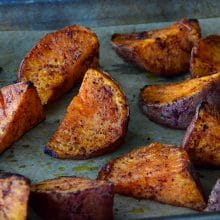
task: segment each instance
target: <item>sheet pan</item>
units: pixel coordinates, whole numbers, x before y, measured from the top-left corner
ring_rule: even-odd
[[[139,108],[138,101],[139,90],[146,84],[155,84],[178,81],[189,77],[189,73],[170,79],[156,77],[144,71],[140,71],[131,65],[124,62],[119,58],[111,48],[109,42],[110,38],[113,33],[124,33],[128,32],[148,30],[165,26],[170,23],[165,23],[154,23],[133,25],[113,26],[94,28],[93,29],[98,35],[100,42],[100,57],[101,69],[105,70],[115,79],[119,82],[128,97],[130,108],[130,120],[128,132],[124,144],[117,150],[113,153],[87,160],[61,160],[53,158],[43,153],[43,148],[57,127],[60,120],[62,119],[66,109],[73,96],[77,93],[79,86],[77,86],[59,100],[55,102],[46,108],[47,119],[36,127],[26,134],[0,157],[0,170],[3,170],[22,174],[30,178],[33,183],[46,179],[67,175],[75,175],[95,179],[100,168],[103,165],[108,161],[121,155],[139,146],[146,145],[152,142],[158,141],[164,143],[179,144],[183,136],[185,131],[171,129],[161,126],[150,121],[143,115]],[[0,64],[1,68],[0,77],[0,87],[13,83],[16,79],[16,75],[20,62],[26,53],[47,31],[0,31]],[[161,216],[179,215],[197,213],[189,209],[171,206],[148,200],[138,200],[128,197],[117,195],[115,197],[114,213],[115,219],[140,219]],[[200,178],[206,195],[208,195],[217,178],[220,178],[220,169],[199,169]],[[202,19],[200,21],[203,36],[215,33],[220,35],[220,18]],[[39,219],[31,210],[29,214],[29,219]],[[212,218],[220,219],[220,215],[216,215]]]

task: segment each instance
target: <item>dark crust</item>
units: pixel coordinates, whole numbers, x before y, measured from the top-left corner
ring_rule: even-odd
[[[96,38],[97,42],[97,47],[94,47],[87,59],[86,58],[82,64],[81,73],[81,77],[77,79],[76,80],[75,84],[82,81],[83,76],[90,66],[93,66],[93,61],[95,58],[97,62],[99,58],[99,41],[97,36],[95,32],[94,32],[89,28],[83,26],[77,25],[70,25],[56,31],[48,33],[44,36],[38,41],[35,44],[24,57],[19,66],[19,68],[17,76],[17,82],[18,82],[22,81],[23,73],[23,67],[26,63],[26,59],[27,61],[31,55],[37,51],[38,45],[41,44],[42,40],[48,36],[58,33],[65,33],[66,35],[71,34],[72,30],[69,29],[76,27],[77,28],[82,28],[86,30],[80,30],[83,31],[88,31],[89,36],[92,36]],[[53,92],[51,96],[48,100],[46,104],[49,104],[60,98],[61,96],[69,91],[70,91],[73,86],[73,85],[69,88],[68,89],[64,86],[67,82],[66,78],[62,84],[57,86],[52,89]],[[98,68],[99,64],[95,66]]]
[[[152,71],[145,66],[145,63],[141,58],[140,59],[135,47],[131,48],[127,47],[127,45],[119,44],[118,44],[114,42],[115,38],[116,38],[122,34],[120,34],[116,33],[112,35],[111,40],[111,44],[112,48],[118,55],[120,57],[126,62],[127,62],[137,67],[142,70],[154,73],[156,75],[163,77],[170,77],[182,74],[187,72],[189,68],[181,71],[180,72],[168,71],[166,70],[158,72],[159,71]],[[196,29],[198,33],[199,39],[201,36],[201,31],[199,23],[200,22],[196,19],[183,19],[178,22],[174,24],[185,25],[190,25]],[[137,40],[142,39],[151,38],[151,36],[149,36],[150,31],[143,31],[143,32],[127,34],[128,38],[129,39],[133,39]],[[163,41],[162,43],[160,38],[158,38],[158,42],[159,46],[161,44],[162,49],[164,48]],[[157,31],[161,29],[155,29],[152,31]]]
[[[74,158],[72,155],[66,154],[65,157],[61,157],[52,149],[47,146],[44,147],[44,153],[49,155],[50,156],[55,158],[66,159],[78,159],[83,160],[88,159],[94,157],[100,156],[114,151],[120,146],[123,144],[125,136],[126,136],[128,128],[128,124],[130,119],[130,112],[129,107],[128,100],[126,96],[118,82],[111,77],[107,72],[103,71],[102,72],[105,76],[105,77],[114,82],[117,86],[117,87],[121,92],[125,101],[126,102],[124,107],[126,108],[127,112],[127,114],[124,120],[123,122],[122,120],[122,125],[123,131],[121,136],[116,140],[112,143],[108,143],[104,146],[97,150],[90,153],[91,154],[77,155]],[[102,70],[98,70],[96,71],[100,71]]]
[[[19,180],[23,181],[28,185],[32,184],[31,183],[30,179],[29,179],[26,177],[22,175],[15,173],[6,172],[0,171],[0,179],[5,179],[9,178],[14,177]]]
[[[114,191],[114,187],[112,183],[107,182],[100,186],[95,186],[81,191],[73,192],[56,192],[56,188],[55,190],[50,192],[46,192],[36,191],[38,192],[31,191],[30,203],[36,212],[45,219],[55,219],[59,220],[64,219],[75,219],[79,220],[90,219],[104,220],[105,219],[109,220],[113,219],[113,207]]]
[[[34,84],[30,81],[27,81],[25,82],[29,89],[30,88],[35,88]]]
[[[89,32],[90,30],[90,34],[91,34],[97,38],[98,46],[99,46],[98,38],[95,32],[94,32],[89,28],[83,26],[75,25],[71,25],[67,26],[61,29],[54,32],[51,32],[46,34],[37,42],[36,43],[30,50],[26,55],[23,60],[22,60],[20,64],[18,73],[17,78],[17,82],[19,82],[22,76],[22,72],[21,71],[23,64],[26,59],[28,59],[28,58],[32,52],[32,50],[34,50],[37,46],[37,44],[41,42],[42,39],[49,35],[54,34],[58,32],[63,32],[67,34],[68,34],[67,30],[74,27],[81,27],[88,30]]]

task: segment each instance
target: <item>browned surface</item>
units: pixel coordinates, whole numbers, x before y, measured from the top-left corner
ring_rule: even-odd
[[[113,184],[102,181],[98,181],[74,177],[61,177],[56,179],[43,181],[43,182],[33,185],[31,189],[31,203],[36,212],[43,217],[48,220],[55,219],[60,220],[67,219],[82,220],[86,219],[97,220],[108,220],[113,219],[113,201],[114,195]]]
[[[7,86],[0,89],[0,153],[2,152],[17,140],[25,133],[46,118],[39,97],[35,88],[30,82],[25,82],[19,83]]]
[[[191,71],[192,77],[199,77],[212,74],[219,72],[220,72],[220,35],[211,35],[207,37],[198,41],[198,43],[193,47],[191,55],[190,67]]]
[[[182,147],[187,151],[190,157],[194,164],[204,166],[216,166],[220,167],[220,115],[213,106],[209,106],[207,103],[203,103],[197,107],[196,113],[192,121],[187,130],[184,138],[182,143]]]
[[[111,41],[113,48],[117,53],[120,56],[126,61],[134,64],[140,68],[162,76],[173,76],[189,70],[190,53],[193,46],[200,38],[200,29],[199,24],[197,20],[190,20],[182,19],[182,20],[167,27],[161,29],[143,32],[142,33],[120,34],[113,34]]]
[[[206,76],[199,78],[191,79],[176,83],[156,85],[152,85],[144,87],[141,91],[140,96],[140,101],[142,109],[144,113],[148,118],[157,123],[165,125],[169,127],[182,129],[187,128],[191,121],[194,116],[196,109],[197,105],[203,101],[207,100],[211,103],[219,107],[220,85],[220,72],[212,75]]]
[[[47,145],[45,152],[59,158],[69,158],[84,159],[95,156],[100,155],[113,150],[119,146],[123,140],[124,136],[126,135],[129,116],[129,112],[127,100],[119,85],[105,73],[90,68],[86,73],[78,95],[74,97],[67,109],[67,112],[59,127]]]
[[[3,220],[25,220],[27,216],[27,207],[30,189],[30,184],[29,180],[22,176],[16,174],[6,173],[0,173],[0,219]]]
[[[96,34],[90,30],[81,26],[72,25],[52,33],[50,33],[43,37],[29,52],[21,63],[18,76],[19,81],[32,81],[36,87],[42,102],[42,104],[46,104],[51,101],[55,100],[71,89],[73,85],[81,79],[86,71],[90,67],[97,67],[98,65],[99,43]]]
[[[111,161],[100,170],[98,177],[98,179],[113,182],[115,186],[115,192],[129,196],[140,198],[150,199],[173,205],[186,207],[198,210],[202,210],[205,206],[203,195],[200,190],[200,185],[194,170],[191,164],[187,154],[183,149],[175,147],[174,145],[168,145],[157,143],[153,143],[146,147],[136,149],[123,156]]]

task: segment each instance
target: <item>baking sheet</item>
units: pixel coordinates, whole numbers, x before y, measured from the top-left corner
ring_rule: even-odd
[[[128,98],[130,107],[130,121],[127,135],[124,144],[117,150],[113,153],[87,160],[82,161],[78,160],[62,160],[53,158],[43,153],[43,148],[57,127],[60,120],[63,116],[67,107],[73,96],[77,93],[79,86],[77,86],[71,91],[59,100],[47,107],[46,111],[47,119],[36,127],[26,134],[8,150],[0,156],[0,169],[3,170],[22,174],[30,178],[33,183],[46,179],[53,178],[65,175],[75,175],[95,179],[100,168],[103,165],[108,161],[125,153],[139,146],[145,145],[156,141],[164,143],[179,144],[184,134],[184,131],[171,129],[161,126],[150,121],[143,115],[139,108],[138,99],[140,88],[147,84],[152,84],[178,81],[189,77],[189,73],[184,75],[170,79],[155,77],[146,72],[137,69],[121,60],[110,47],[109,40],[113,33],[149,30],[153,28],[160,28],[170,23],[156,23],[133,25],[114,26],[94,28],[93,29],[98,35],[100,42],[100,57],[101,69],[105,70],[115,79],[120,83]],[[0,87],[13,83],[16,79],[16,74],[19,64],[26,53],[47,31],[11,31],[9,32],[0,32],[0,65],[2,69],[0,73]],[[114,213],[115,219],[137,219],[158,216],[164,216],[188,213],[196,213],[195,211],[185,208],[171,206],[148,200],[138,200],[128,197],[117,195],[115,196]],[[218,177],[220,178],[220,169],[200,169],[199,172],[204,190],[207,196]],[[212,19],[201,19],[200,22],[203,36],[215,33],[220,35],[220,18],[214,18]],[[39,219],[31,210],[29,214],[29,219]]]

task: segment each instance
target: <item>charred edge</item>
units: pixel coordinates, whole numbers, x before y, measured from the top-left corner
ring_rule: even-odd
[[[25,181],[26,184],[30,185],[31,183],[30,179],[20,174],[15,173],[5,172],[1,171],[0,174],[0,179],[6,179],[11,177],[15,177],[16,179]]]
[[[44,150],[44,153],[52,157],[57,158],[58,158],[58,155],[51,149],[47,146],[45,146],[43,152]]]
[[[200,40],[201,41],[207,42],[207,43],[215,45],[213,44],[219,44],[220,42],[220,36],[218,35],[212,34],[214,35],[210,35]]]
[[[107,175],[110,173],[113,166],[114,161],[111,161],[109,162],[103,166],[101,168],[99,172],[98,173],[97,180],[107,180]]]
[[[29,88],[35,88],[34,84],[30,81],[26,81],[25,83],[28,87]]]
[[[196,113],[198,114],[200,111],[205,110],[205,109],[208,104],[208,102],[204,101],[202,102],[197,105]]]
[[[138,32],[136,35],[135,39],[140,40],[147,38],[148,32],[144,31],[142,32]]]
[[[121,36],[121,34],[118,34],[116,33],[112,35],[111,38],[112,43],[115,43],[114,40],[116,38],[119,36]]]
[[[147,87],[154,86],[150,84],[151,85],[146,85],[142,88],[140,89],[140,93],[142,93]]]
[[[187,18],[188,22],[197,23],[198,24],[199,23],[198,19],[193,18],[189,18],[188,20]]]

